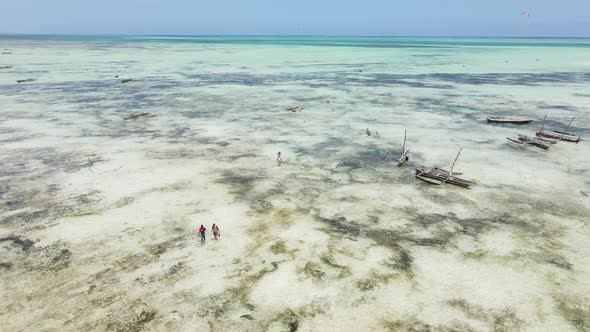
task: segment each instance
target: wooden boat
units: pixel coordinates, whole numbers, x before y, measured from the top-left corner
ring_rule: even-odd
[[[564,132],[556,131],[539,131],[541,132],[536,132],[536,136],[539,137],[545,137],[550,138],[571,142],[578,143],[582,140],[581,137],[577,136],[574,134]]]
[[[291,105],[284,108],[288,111],[293,112],[298,112],[304,109],[304,107],[295,105]]]
[[[567,132],[573,122],[575,118],[574,116],[564,131],[544,131],[544,126],[547,116],[545,115],[542,126],[539,132],[535,132],[537,137],[545,137],[571,142],[578,143],[582,140],[581,137]]]
[[[457,160],[463,148],[461,148],[451,166],[450,172],[439,168],[416,168],[416,178],[431,184],[438,185],[442,185],[443,183],[447,183],[465,188],[467,188],[477,183],[472,181],[460,178],[456,175],[460,175],[460,173],[454,173],[453,170]]]
[[[28,82],[32,82],[36,80],[37,79],[20,79],[22,80],[17,80],[17,84],[25,83]]]
[[[134,80],[132,79],[128,78],[130,79],[123,79],[122,78],[121,83],[126,83],[131,82]]]
[[[435,185],[442,185],[443,182],[435,179],[432,179],[428,177],[418,173],[418,169],[415,171],[417,172],[416,177],[418,179],[425,182]]]
[[[435,170],[448,173],[449,172],[443,169],[438,168],[434,168],[434,170]],[[452,176],[453,175],[459,176],[463,174],[464,173],[456,172],[452,172]]]
[[[520,133],[516,139],[512,138],[506,138],[510,141],[519,144],[526,144],[534,146],[545,150],[549,149],[549,145],[548,145],[544,142],[541,140],[536,138],[532,138],[525,135],[520,135]]]
[[[545,143],[550,144],[557,144],[557,141],[553,140],[551,140],[541,137],[537,137],[537,139]]]
[[[489,123],[506,124],[515,124],[520,125],[527,124],[533,121],[534,120],[526,119],[521,119],[501,118],[487,118],[487,122]]]
[[[465,188],[467,188],[477,183],[472,181],[460,178],[454,175],[454,172],[452,176],[448,171],[442,169],[434,168],[416,168],[416,178],[431,184],[440,185],[444,183],[447,183]]]
[[[123,119],[126,120],[134,119],[144,117],[153,117],[157,116],[147,112],[134,112],[136,113],[131,113],[125,116],[123,116]]]

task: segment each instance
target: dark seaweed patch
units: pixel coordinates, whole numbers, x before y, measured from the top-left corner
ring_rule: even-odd
[[[395,256],[391,257],[389,261],[385,264],[395,270],[406,272],[411,272],[412,268],[413,258],[410,253],[406,250],[402,248],[398,248]]]
[[[331,257],[325,255],[320,258],[320,259],[322,263],[330,267],[339,271],[338,276],[338,278],[344,278],[351,275],[350,267],[341,265],[335,263]]]
[[[170,267],[170,268],[163,273],[159,274],[152,275],[147,281],[151,283],[156,282],[161,282],[169,284],[172,284],[180,280],[186,276],[190,271],[188,267],[185,262],[178,262]]]
[[[34,246],[34,242],[30,240],[26,239],[23,239],[18,236],[7,236],[9,237],[0,238],[0,242],[9,241],[10,241],[15,245],[20,247],[21,249],[26,250]]]
[[[345,167],[353,169],[358,169],[363,167],[363,165],[361,161],[359,160],[345,160],[338,163],[337,167]]]
[[[10,269],[13,265],[12,263],[0,263],[0,269]]]
[[[340,234],[357,237],[362,235],[372,239],[378,244],[383,246],[396,248],[400,242],[410,243],[419,246],[438,247],[442,247],[446,245],[456,236],[465,235],[477,238],[480,235],[488,231],[501,226],[506,227],[512,227],[533,234],[541,234],[543,231],[543,226],[536,222],[528,222],[512,215],[506,214],[491,217],[481,218],[459,218],[454,214],[450,213],[446,215],[442,214],[418,214],[408,211],[407,215],[410,216],[411,224],[419,225],[421,228],[428,229],[438,224],[445,223],[453,227],[447,227],[440,229],[434,229],[430,237],[419,237],[413,234],[413,228],[404,228],[395,230],[385,229],[376,229],[370,228],[352,221],[348,221],[344,216],[337,216],[331,219],[325,218],[319,218],[319,220],[327,225],[331,231]]]
[[[134,271],[144,266],[154,262],[156,259],[144,253],[137,253],[135,254],[129,254],[117,260],[115,263],[118,268],[123,271],[129,272]]]
[[[148,158],[155,159],[162,159],[160,160],[169,159],[195,159],[203,156],[203,154],[199,152],[189,149],[183,148],[178,149],[156,150],[148,151],[146,155]]]
[[[279,316],[282,322],[283,321],[288,328],[289,332],[295,332],[298,330],[299,326],[299,317],[291,310],[289,309],[279,315]]]
[[[558,267],[559,268],[566,270],[572,270],[573,266],[564,256],[556,254],[548,253],[548,256],[545,261],[548,263]]]
[[[261,322],[262,330],[269,330],[269,326],[273,323],[277,322],[284,326],[286,331],[294,332],[298,331],[302,320],[308,317],[314,317],[319,314],[323,314],[325,312],[324,307],[317,303],[312,303],[312,304],[299,308],[296,310],[291,309],[287,309],[279,313],[265,322]]]
[[[18,261],[14,263],[20,265],[27,270],[33,270],[49,272],[53,272],[67,268],[70,264],[72,256],[72,252],[66,247],[65,243],[59,241],[47,246],[39,247],[34,246],[30,247],[19,256]]]
[[[563,317],[576,329],[581,332],[590,330],[590,305],[588,300],[578,296],[571,296],[563,294],[555,294],[553,298],[562,317]]]
[[[555,238],[552,232],[537,222],[529,222],[511,215],[501,215],[483,218],[460,218],[453,214],[418,214],[409,212],[405,215],[412,216],[408,226],[396,229],[379,229],[370,224],[361,224],[357,222],[348,220],[342,216],[336,216],[332,218],[317,217],[319,221],[326,225],[328,231],[333,234],[351,238],[364,237],[372,240],[376,244],[390,249],[394,255],[384,265],[393,270],[405,273],[411,278],[413,274],[413,258],[407,245],[423,247],[443,248],[453,245],[455,238],[462,236],[468,236],[476,239],[481,235],[495,229],[508,227],[520,232],[525,236],[538,236],[542,238]],[[563,269],[569,270],[573,268],[572,264],[564,257],[552,251],[561,245],[557,242],[547,242],[540,252],[528,251],[514,259],[524,258],[537,262],[543,262],[551,264]],[[466,253],[466,258],[479,258],[484,257]]]
[[[149,246],[146,248],[149,253],[154,256],[159,257],[169,250],[174,247],[180,247],[184,245],[185,243],[184,242],[186,238],[186,235],[182,235],[154,245]]]
[[[10,215],[10,216],[0,219],[0,224],[8,225],[21,223],[24,224],[29,224],[29,223],[41,221],[49,217],[51,214],[49,210],[39,210],[41,211],[27,212],[22,212]]]
[[[157,311],[150,308],[146,303],[137,302],[122,311],[120,310],[112,313],[110,319],[106,325],[106,329],[111,331],[134,332],[145,330],[145,325],[150,322],[156,317]]]
[[[287,250],[284,241],[277,241],[277,242],[270,246],[270,250],[273,254],[277,255],[287,253]]]
[[[426,79],[433,79],[458,84],[481,85],[520,85],[531,86],[548,83],[588,83],[590,80],[590,73],[578,72],[558,72],[554,73],[490,73],[482,74],[452,73],[442,73],[414,75],[414,77]]]
[[[518,317],[512,309],[508,308],[497,310],[482,307],[468,302],[462,299],[455,299],[448,301],[448,305],[449,305],[462,311],[470,318],[476,320],[486,323],[492,331],[503,332],[520,331],[524,325],[524,320]]]
[[[424,322],[414,317],[409,317],[409,318],[397,320],[385,320],[381,322],[381,324],[385,330],[392,332],[474,332],[478,330],[465,323],[458,322],[454,322],[444,325],[432,325]]]
[[[365,279],[358,280],[355,285],[357,286],[355,287],[362,291],[370,291],[374,289],[377,285],[377,281],[374,279],[369,278],[365,278]]]
[[[314,262],[308,262],[306,264],[302,269],[301,272],[306,276],[311,279],[315,281],[323,281],[325,278],[326,274],[323,270],[322,272],[320,265]]]
[[[216,182],[223,184],[228,185],[231,193],[239,197],[245,196],[253,187],[255,182],[262,178],[259,174],[251,174],[252,172],[248,170],[240,169],[233,170],[226,170],[222,172],[221,178]]]
[[[328,218],[319,218],[319,221],[325,223],[332,232],[342,235],[357,237],[361,235],[361,225],[351,221],[347,221],[346,217],[340,216],[336,216],[330,219]]]
[[[86,193],[76,196],[68,197],[65,201],[53,202],[50,197],[45,197],[43,194],[38,200],[48,207],[42,210],[18,212],[0,219],[0,224],[28,224],[54,220],[63,217],[72,217],[88,215],[98,213],[102,208],[97,207],[97,204],[101,202],[100,192],[96,191]]]
[[[272,211],[274,207],[273,207],[272,203],[269,202],[265,200],[258,200],[249,206],[254,211],[258,213],[268,213]]]
[[[255,284],[263,278],[266,274],[274,272],[278,269],[278,262],[271,262],[269,266],[255,272],[251,273],[251,266],[247,266],[239,271],[239,276],[243,273],[247,273],[237,284],[236,286],[229,288],[222,293],[208,298],[205,305],[205,309],[202,314],[204,316],[212,316],[212,320],[208,322],[211,327],[216,327],[216,322],[224,315],[233,310],[242,310],[245,308],[250,311],[253,311],[257,308],[249,302],[249,295]]]

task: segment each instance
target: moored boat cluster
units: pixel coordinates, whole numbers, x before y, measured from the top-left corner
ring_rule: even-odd
[[[556,140],[578,143],[583,139],[579,136],[567,132],[576,117],[572,118],[565,131],[545,131],[545,124],[547,116],[545,115],[541,128],[537,133],[536,131],[535,138],[520,134],[515,138],[506,138],[510,141],[517,144],[525,145],[529,145],[546,150],[548,150],[550,145],[558,143]],[[488,119],[488,122],[497,123],[501,123],[524,124],[520,121],[529,121],[525,123],[529,123],[533,120],[513,120],[517,122],[510,122],[509,119],[503,119],[504,122],[489,121],[492,119]]]
[[[545,150],[549,149],[551,145],[557,144],[560,141],[578,143],[582,141],[581,137],[568,131],[575,118],[574,116],[564,131],[545,131],[545,123],[547,116],[545,116],[540,130],[535,133],[535,137],[531,137],[523,134],[517,134],[515,138],[507,137],[510,142],[521,145],[528,145]],[[462,150],[462,148],[457,155],[451,166],[450,171],[438,168],[416,167],[415,178],[433,185],[441,185],[446,183],[465,188],[469,187],[477,183],[473,181],[464,179],[459,177],[462,173],[453,172],[453,168]],[[508,124],[523,125],[531,123],[533,119],[495,118],[487,118],[487,123],[500,124]],[[399,160],[398,166],[404,165],[409,159],[409,150],[406,146],[406,133],[404,136],[404,142],[402,150],[402,155]],[[389,151],[384,155],[384,159],[389,155]]]

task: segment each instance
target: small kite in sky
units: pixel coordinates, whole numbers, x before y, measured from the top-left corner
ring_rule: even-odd
[[[530,10],[526,9],[521,13],[521,17],[523,15],[525,15],[530,18],[532,16],[532,12]]]

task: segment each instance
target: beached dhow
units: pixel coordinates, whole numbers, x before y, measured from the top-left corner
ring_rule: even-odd
[[[416,168],[416,178],[425,182],[437,185],[440,185],[444,183],[447,183],[465,188],[469,187],[476,184],[474,181],[464,179],[457,176],[461,173],[451,173],[445,170],[437,168]]]
[[[537,132],[535,136],[539,136],[556,139],[564,141],[578,143],[582,141],[581,137],[574,134],[558,131],[550,131],[546,132],[545,131],[541,132]]]
[[[453,169],[460,154],[462,150],[462,147],[458,153],[451,167],[450,171],[438,168],[428,168],[422,167],[416,168],[416,173],[415,177],[420,180],[432,184],[437,185],[441,185],[446,183],[465,188],[469,188],[472,184],[473,185],[477,184],[474,181],[468,180],[458,177],[462,173],[454,173]]]
[[[547,115],[545,115],[541,129],[539,132],[535,132],[537,137],[545,137],[570,142],[578,143],[582,140],[581,137],[571,133],[568,133],[567,130],[569,129],[575,118],[574,116],[564,131],[544,131],[544,126]]]
[[[528,136],[524,135],[518,134],[517,138],[511,138],[507,137],[508,140],[514,143],[525,145],[525,144],[534,146],[545,150],[549,149],[550,146],[547,144],[552,144],[556,143],[553,141],[537,138],[532,138]]]

